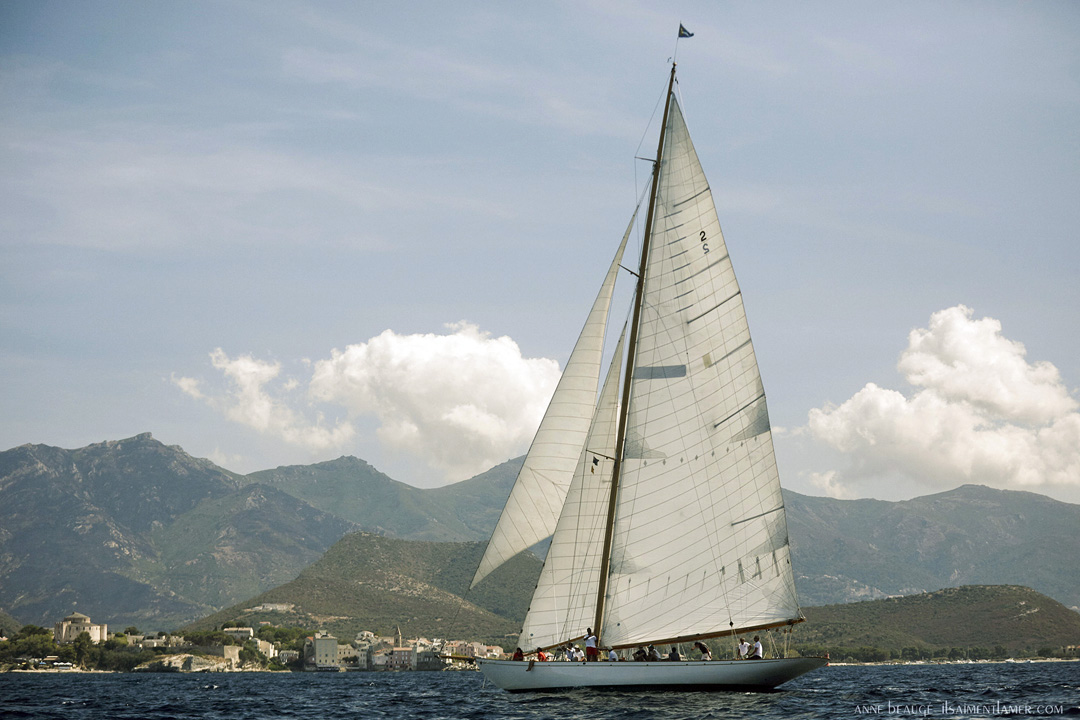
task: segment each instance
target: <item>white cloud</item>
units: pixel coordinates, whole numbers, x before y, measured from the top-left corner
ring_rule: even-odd
[[[321,405],[343,409],[350,419],[369,417],[378,420],[377,440],[386,450],[410,456],[441,472],[447,481],[463,480],[525,451],[561,374],[554,360],[524,358],[517,344],[509,337],[494,338],[470,323],[459,323],[448,327],[449,333],[401,335],[389,330],[365,342],[331,352],[330,358],[312,362],[312,375],[305,392],[296,378],[281,379],[281,363],[260,361],[248,355],[230,359],[220,348],[210,354],[212,365],[224,374],[227,389],[215,396],[208,393],[196,379],[175,376],[172,381],[192,398],[203,399],[229,419],[277,439],[312,450],[345,449],[355,437],[354,426],[346,419],[326,428],[320,415],[312,422],[304,415]]]
[[[171,379],[173,383],[177,385],[184,393],[196,399],[202,400],[206,397],[201,390],[201,384],[199,380],[194,378],[179,376],[174,374]]]
[[[354,436],[354,428],[344,420],[328,428],[323,425],[323,418],[319,414],[313,422],[289,406],[287,398],[274,396],[295,387],[295,380],[286,380],[278,390],[268,386],[280,375],[281,363],[262,362],[247,354],[233,360],[219,347],[210,353],[211,365],[223,373],[226,379],[226,387],[223,393],[212,395],[202,392],[200,381],[185,377],[174,377],[173,382],[185,393],[195,398],[204,400],[230,420],[291,444],[315,451],[341,447]]]
[[[561,373],[554,360],[523,358],[517,345],[510,337],[493,338],[467,322],[450,326],[450,335],[423,334],[400,335],[388,330],[366,342],[333,352],[330,359],[316,362],[310,390],[313,399],[344,405],[353,415],[373,415],[380,420],[379,441],[389,448],[415,456],[444,473],[448,480],[462,480],[524,451],[539,422]]]
[[[841,405],[810,410],[807,429],[812,437],[845,454],[851,465],[843,472],[814,473],[814,485],[832,496],[850,495],[852,487],[899,475],[935,490],[970,482],[1011,489],[1039,490],[1049,486],[1080,488],[1080,406],[1064,385],[1057,369],[1048,362],[1028,363],[1024,346],[1001,335],[1001,324],[993,318],[972,319],[972,310],[961,305],[932,314],[928,328],[913,330],[897,367],[915,389],[911,396],[870,383]]]
[[[1064,386],[1058,370],[1048,362],[1027,363],[1024,345],[1001,336],[1001,323],[993,318],[972,319],[972,310],[961,305],[937,312],[931,318],[929,329],[915,329],[909,335],[909,346],[902,356],[898,367],[911,384],[927,388],[953,400],[968,402],[988,415],[1034,424],[1046,424],[1076,409],[1078,404]]]
[[[809,481],[812,486],[823,492],[826,496],[841,499],[855,499],[855,492],[849,487],[842,484],[838,479],[836,472],[831,470],[823,473],[810,473]]]

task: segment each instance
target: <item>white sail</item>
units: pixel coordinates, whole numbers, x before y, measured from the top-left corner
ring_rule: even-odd
[[[519,642],[526,652],[559,645],[598,625],[600,645],[621,648],[646,644],[675,643],[791,624],[802,619],[797,603],[784,510],[763,387],[739,290],[709,188],[674,95],[675,68],[672,64],[629,334],[621,399],[617,398],[622,337],[572,477]],[[476,659],[486,679],[511,692],[579,688],[620,688],[766,690],[827,664],[828,658],[780,658],[745,660],[704,660],[571,663]],[[513,499],[499,521],[540,527],[538,513]],[[501,553],[503,560],[532,543],[526,540]],[[532,483],[535,473],[523,473],[517,485]],[[611,281],[619,258],[608,272]]]
[[[622,257],[632,226],[632,220],[612,261],[583,329],[569,359],[470,586],[474,587],[491,572],[515,555],[553,534],[583,448],[595,408],[608,314],[615,282]]]
[[[600,584],[600,572],[618,424],[618,394],[626,329],[618,341],[599,399],[586,444],[583,450],[523,625],[519,646],[530,650],[560,644],[581,635],[594,621]]]
[[[791,567],[785,516],[764,394],[740,293],[722,235],[712,196],[676,101],[672,94],[658,181],[634,364],[623,467],[620,479],[601,641],[606,645],[626,645],[716,634],[734,629],[779,625],[799,616]]]

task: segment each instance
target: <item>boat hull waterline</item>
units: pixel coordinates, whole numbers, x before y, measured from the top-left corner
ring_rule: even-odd
[[[577,688],[608,688],[658,690],[718,690],[765,691],[772,690],[783,683],[828,664],[827,658],[801,657],[752,660],[630,662],[574,662],[556,661],[544,662],[477,659],[479,667],[486,679],[503,690],[514,692],[569,690]]]

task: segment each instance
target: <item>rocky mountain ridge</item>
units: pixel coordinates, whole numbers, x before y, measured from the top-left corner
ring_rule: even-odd
[[[47,626],[76,609],[104,623],[168,628],[200,617],[230,603],[289,580],[355,526],[271,487],[243,484],[236,475],[174,447],[166,447],[147,433],[123,440],[99,443],[75,450],[28,444],[0,454],[0,607],[22,621]]]
[[[397,482],[358,459],[347,457],[307,466],[288,466],[241,476],[144,435],[68,450],[42,445],[26,445],[0,453],[0,607],[21,621],[47,625],[76,609],[102,622],[170,630],[291,582],[347,534],[359,530],[394,539],[428,542],[431,553],[440,542],[482,542],[490,533],[522,460],[510,460],[472,479],[438,489],[420,489]],[[784,491],[800,600],[804,607],[907,594],[972,583],[1027,585],[1072,607],[1080,606],[1080,566],[1061,560],[1080,547],[1080,507],[1031,493],[1000,491],[974,485],[902,502],[821,498]]]

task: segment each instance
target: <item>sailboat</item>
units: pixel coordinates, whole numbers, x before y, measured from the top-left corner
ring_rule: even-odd
[[[666,648],[712,639],[737,637],[776,628],[786,630],[804,619],[797,603],[785,514],[764,393],[743,304],[712,196],[676,98],[673,62],[645,218],[633,303],[601,387],[602,361],[614,286],[638,211],[625,232],[472,581],[472,587],[511,557],[551,536],[551,543],[522,629],[519,646],[530,653],[558,648],[581,639],[594,627],[601,646],[626,653],[651,645]],[[715,660],[562,662],[478,659],[479,668],[494,685],[512,692],[579,688],[724,689],[766,690],[828,663],[824,657],[768,657],[752,660]]]

